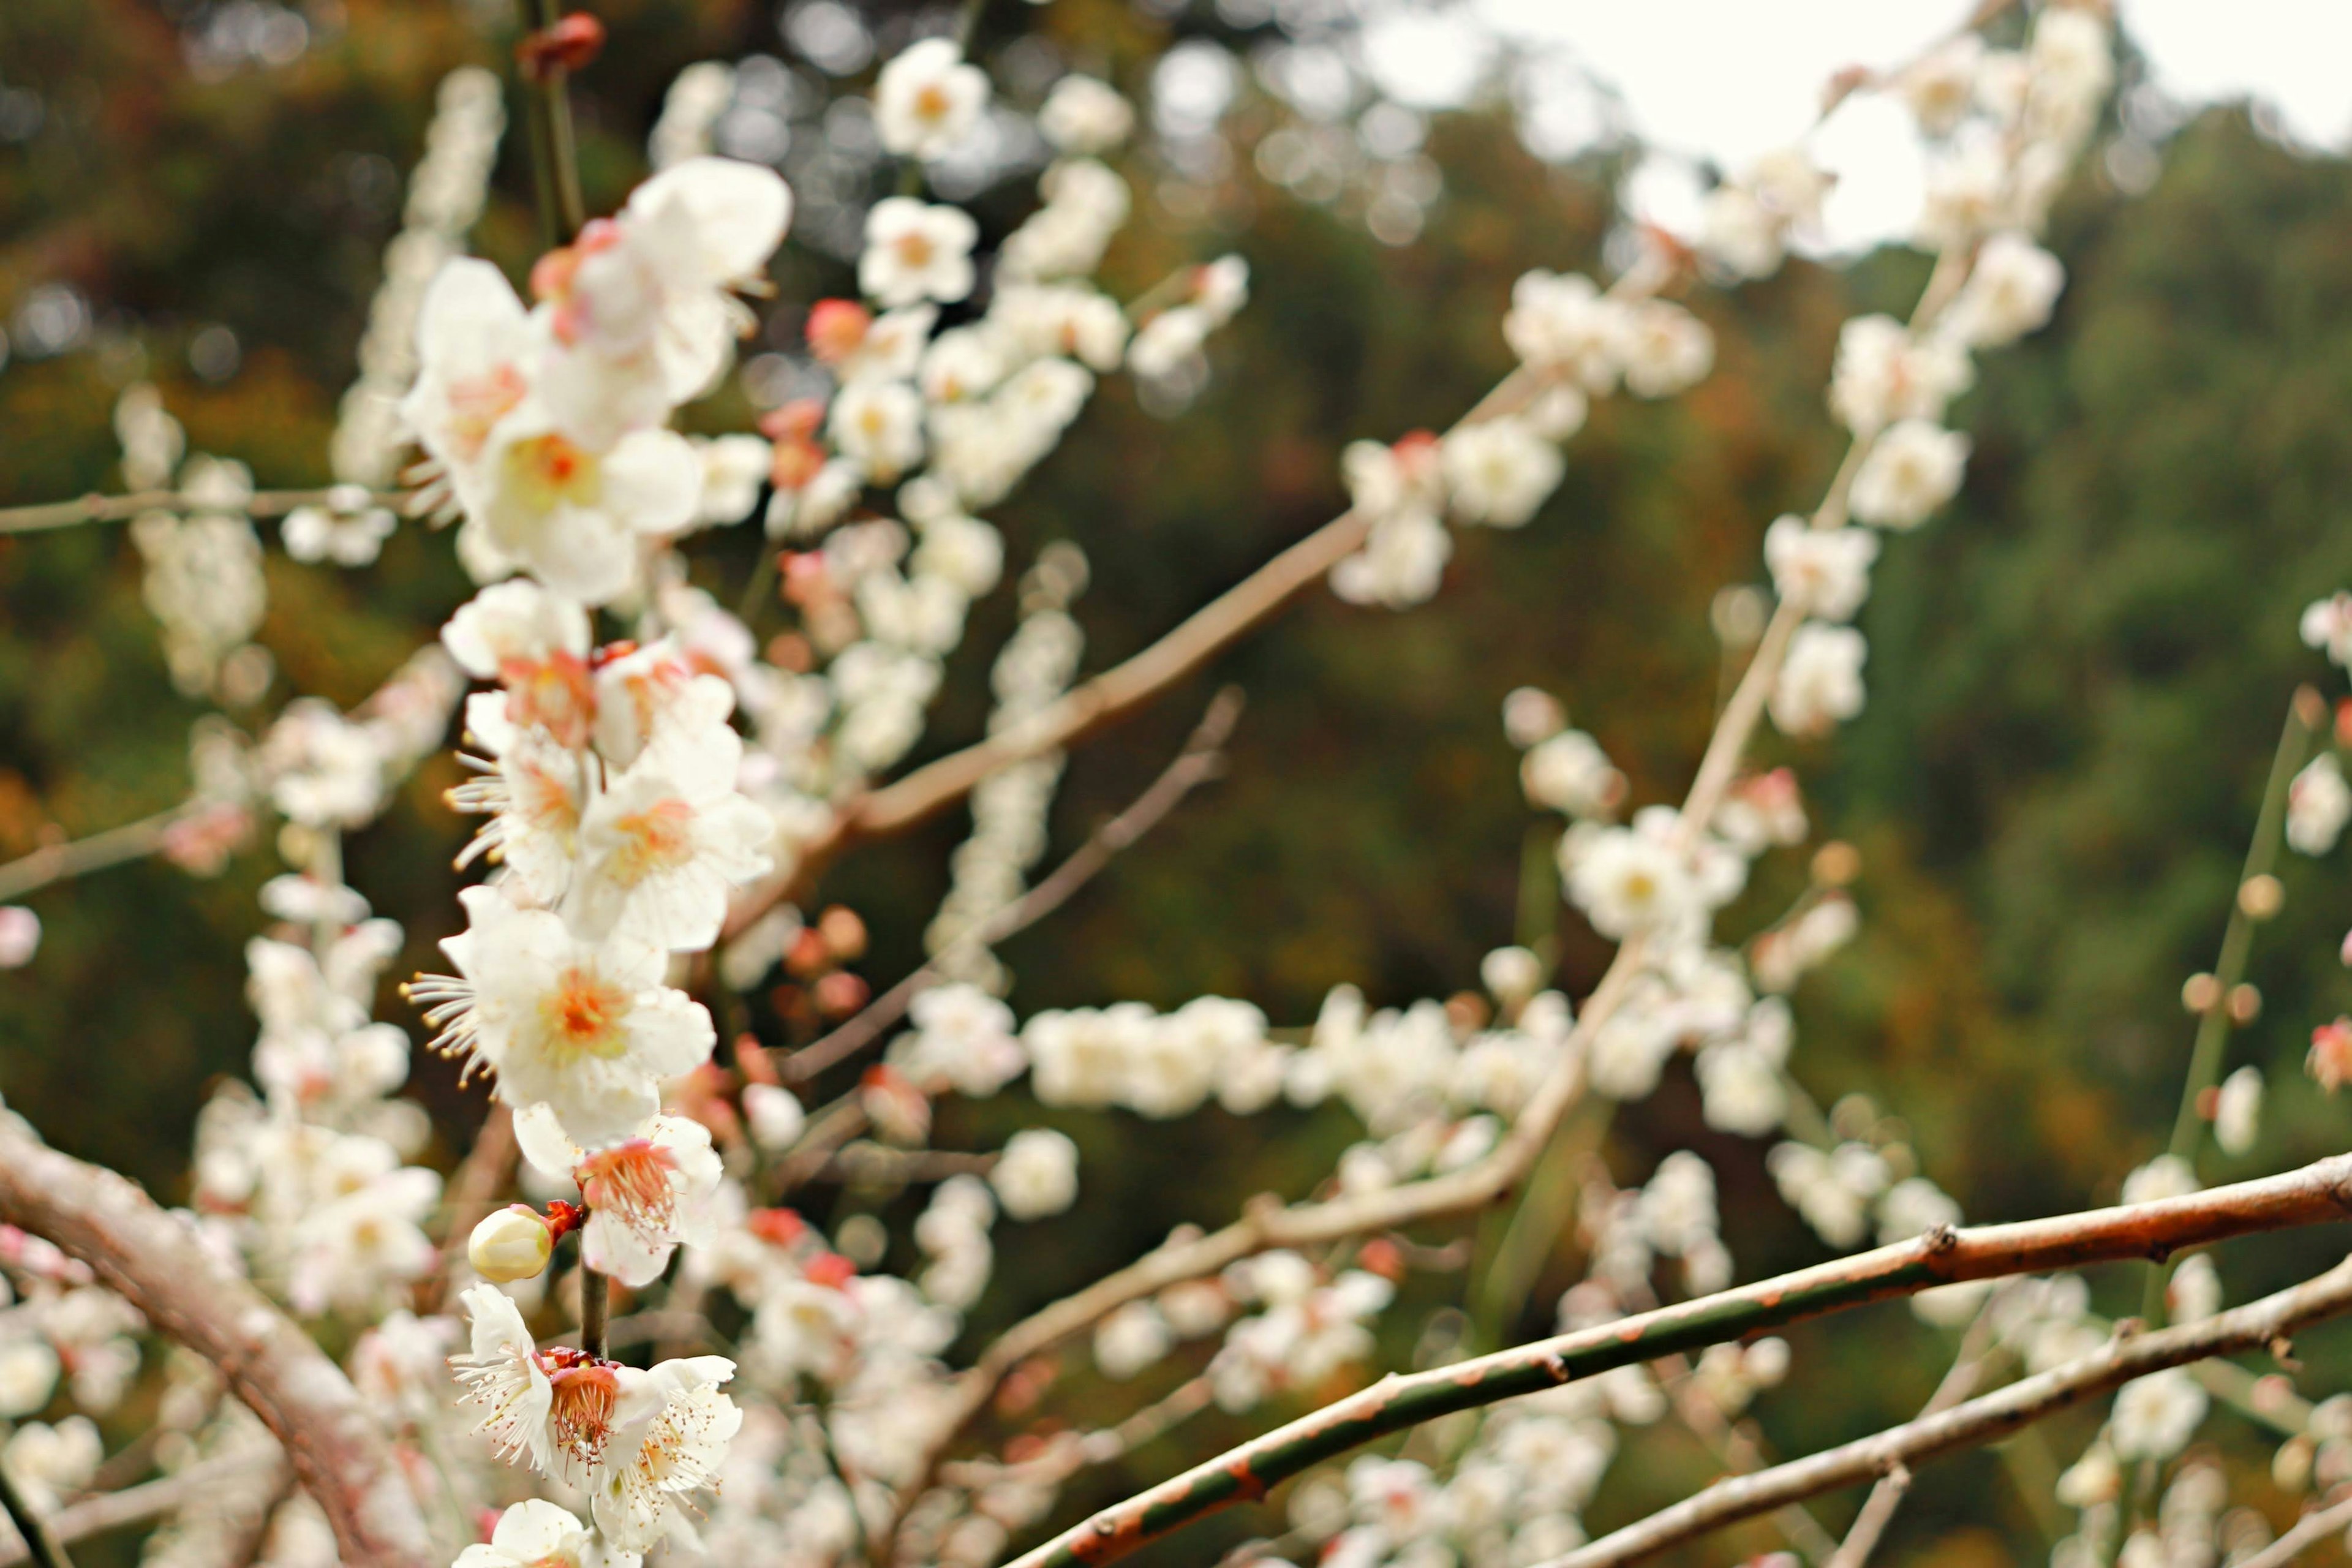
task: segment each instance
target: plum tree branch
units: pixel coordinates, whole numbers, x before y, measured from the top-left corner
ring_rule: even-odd
[[[2241,1561],[2235,1568],[2284,1568],[2310,1547],[2352,1524],[2352,1492],[2348,1492],[2306,1512],[2268,1546]]]
[[[2283,1174],[2175,1198],[2011,1224],[1931,1231],[1922,1237],[1699,1299],[1409,1376],[1393,1375],[1103,1511],[1016,1560],[1011,1568],[1055,1568],[1111,1562],[1197,1518],[1265,1495],[1272,1487],[1339,1453],[1442,1415],[1547,1389],[1630,1363],[1741,1338],[1794,1321],[1942,1285],[2136,1258],[2152,1258],[2228,1237],[2341,1220],[2352,1215],[2352,1155],[2342,1154]],[[2352,1298],[2352,1266],[2326,1279]]]
[[[334,1362],[252,1286],[218,1269],[189,1230],[125,1177],[46,1147],[19,1121],[0,1119],[0,1220],[46,1238],[89,1267],[166,1335],[215,1363],[234,1393],[277,1436],[299,1480],[323,1510],[347,1568],[425,1568],[429,1550],[418,1504],[373,1412]]]
[[[1618,1568],[1723,1526],[1788,1503],[1888,1475],[1941,1454],[2001,1438],[2032,1423],[2147,1373],[2217,1355],[2278,1345],[2302,1325],[2352,1309],[2352,1257],[2325,1273],[2288,1289],[2200,1321],[2155,1332],[2120,1333],[2098,1351],[1990,1394],[1856,1441],[1748,1476],[1729,1478],[1672,1507],[1546,1563],[1539,1568]]]
[[[168,489],[114,495],[93,493],[61,501],[0,509],[0,534],[46,531],[85,523],[127,521],[148,511],[188,512],[226,510],[252,517],[274,517],[305,507],[343,505],[353,493],[350,486],[325,489],[268,490],[254,493],[234,507],[223,507],[216,499]],[[407,490],[372,490],[363,493],[371,505],[404,506],[415,499]]]

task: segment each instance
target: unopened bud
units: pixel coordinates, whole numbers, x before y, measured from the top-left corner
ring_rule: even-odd
[[[764,1151],[775,1154],[788,1149],[799,1138],[806,1121],[802,1103],[789,1090],[770,1082],[747,1083],[741,1096],[744,1113],[754,1142]]]
[[[552,1252],[553,1237],[546,1219],[528,1205],[515,1205],[487,1215],[473,1230],[468,1240],[468,1259],[476,1272],[488,1281],[505,1283],[535,1277],[546,1268]]]
[[[2275,876],[2265,873],[2248,879],[2239,889],[2237,900],[2240,910],[2252,920],[2262,921],[2273,918],[2284,905],[2284,888]]]
[[[2242,983],[2231,988],[2227,995],[2227,1009],[2231,1024],[2242,1026],[2251,1024],[2259,1015],[2262,1004],[2261,995],[2257,988],[2251,984]]]
[[[2181,994],[2183,1006],[2191,1014],[2200,1016],[2211,1010],[2221,999],[2221,988],[2216,977],[2210,973],[2201,972],[2189,977],[2183,986]]]
[[[1827,888],[1843,888],[1853,883],[1861,872],[1861,854],[1853,846],[1842,840],[1834,840],[1822,845],[1813,857],[1811,867],[1811,878],[1817,885]]]

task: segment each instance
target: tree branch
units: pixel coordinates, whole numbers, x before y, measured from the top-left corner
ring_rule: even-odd
[[[1836,1552],[1826,1560],[1826,1568],[1864,1568],[1910,1488],[1910,1471],[1899,1464],[1880,1478]],[[1992,1326],[1989,1302],[1967,1329],[1953,1362],[1916,1419],[1934,1416],[1967,1399],[1982,1375],[1990,1346]]]
[[[2179,1248],[2254,1232],[2342,1220],[2352,1214],[2352,1155],[2340,1155],[2276,1176],[2151,1203],[1956,1231],[1941,1226],[1914,1240],[1842,1258],[1717,1294],[1410,1376],[1392,1376],[1117,1505],[1016,1560],[1012,1568],[1108,1563],[1197,1518],[1255,1498],[1315,1464],[1375,1438],[1453,1412],[1482,1406],[1637,1362],[1740,1338],[1797,1321],[1949,1283],[2076,1267],[2095,1261],[2167,1257]],[[2206,1332],[2211,1321],[2179,1332]],[[2352,1265],[2341,1286],[2352,1293]]]
[[[1223,763],[1222,750],[1244,705],[1238,688],[1221,689],[1178,756],[1128,809],[1102,824],[1082,847],[1026,893],[990,915],[829,1034],[786,1058],[781,1066],[784,1077],[803,1082],[866,1047],[905,1014],[914,998],[939,977],[940,963],[959,951],[991,948],[1054,912],[1104,868],[1114,857],[1150,831],[1194,789],[1216,776]]]
[[[1616,1568],[1730,1523],[1794,1500],[1859,1483],[1956,1449],[1997,1440],[2025,1426],[2149,1373],[2220,1354],[2276,1345],[2303,1325],[2352,1309],[2352,1257],[2327,1272],[2295,1287],[2201,1321],[2156,1332],[2120,1335],[2095,1352],[1948,1410],[1763,1472],[1720,1481],[1688,1500],[1551,1562],[1539,1568]]]
[[[170,1514],[199,1498],[257,1477],[283,1473],[282,1463],[274,1450],[268,1454],[236,1453],[201,1461],[173,1475],[120,1490],[85,1499],[58,1510],[48,1522],[53,1534],[61,1542],[70,1542]],[[29,1559],[23,1542],[0,1543],[0,1568],[10,1568]]]
[[[87,1265],[163,1333],[217,1364],[236,1395],[259,1417],[284,1447],[295,1473],[325,1513],[347,1568],[425,1568],[429,1551],[417,1504],[370,1408],[333,1361],[248,1283],[220,1272],[184,1226],[159,1207],[129,1179],[45,1147],[19,1122],[0,1120],[0,1219],[46,1238]]]
[[[2306,1512],[2271,1545],[2242,1560],[2234,1568],[2284,1568],[2306,1550],[2338,1531],[2352,1525],[2352,1492]]]
[[[352,493],[348,486],[328,489],[258,491],[234,507],[224,508],[216,500],[177,490],[161,489],[110,496],[94,493],[62,501],[0,509],[0,534],[44,531],[89,522],[126,521],[149,511],[229,511],[251,517],[275,517],[302,507],[336,505]],[[403,490],[365,491],[369,504],[403,507],[414,500],[413,492]]]

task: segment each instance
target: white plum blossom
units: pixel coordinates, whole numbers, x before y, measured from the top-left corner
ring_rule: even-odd
[[[1879,552],[1878,536],[1861,528],[1815,529],[1802,518],[1791,515],[1777,519],[1766,531],[1763,551],[1778,597],[1802,613],[1824,622],[1850,621],[1868,595],[1870,569]]]
[[[646,1413],[619,1412],[593,1495],[593,1516],[600,1530],[622,1551],[644,1551],[688,1528],[683,1513],[716,1480],[730,1441],[742,1426],[742,1410],[718,1386],[732,1379],[735,1364],[725,1357],[707,1356],[662,1363],[644,1375],[644,1389],[634,1396]]]
[[[1852,627],[1809,622],[1796,631],[1770,693],[1768,705],[1774,722],[1784,733],[1798,736],[1819,734],[1861,712],[1865,697],[1861,670],[1868,651],[1863,634]]]
[[[1958,493],[1970,445],[1967,436],[1914,417],[1895,423],[1877,438],[1853,478],[1850,510],[1860,521],[1895,529],[1908,529],[1918,525]]]
[[[589,651],[590,627],[587,616],[576,602],[550,593],[526,577],[487,586],[454,613],[440,634],[443,645],[467,673],[481,679],[505,679],[513,666],[537,667],[560,655],[582,660]]]
[[[2210,1407],[2209,1396],[2185,1368],[2168,1368],[2126,1384],[2116,1396],[2109,1429],[2117,1457],[2125,1460],[2168,1458],[2185,1447]]]
[[[1460,521],[1507,528],[1523,525],[1558,486],[1565,465],[1558,447],[1519,418],[1501,417],[1465,426],[1447,435],[1440,444],[1440,462],[1453,513]]]
[[[579,824],[582,877],[576,917],[586,929],[675,951],[700,951],[715,943],[725,917],[730,889],[762,875],[772,864],[767,849],[775,834],[773,818],[734,787],[742,747],[735,731],[721,724],[699,738],[656,741],[605,785]]]
[[[2348,784],[2334,752],[2324,752],[2298,772],[2289,785],[2284,836],[2289,846],[2302,854],[2323,856],[2334,848],[2352,814],[2352,784]]]
[[[2264,1089],[2262,1070],[2250,1065],[2232,1071],[2220,1086],[2213,1115],[2216,1142],[2227,1155],[2241,1156],[2251,1152],[2257,1141]]]
[[[1523,275],[1513,287],[1512,304],[1502,326],[1508,345],[1529,368],[1555,372],[1589,392],[1606,393],[1615,386],[1622,363],[1622,355],[1628,335],[1624,305],[1601,294],[1590,278],[1536,270]]]
[[[2307,647],[2324,651],[2330,661],[2352,669],[2352,592],[2340,591],[2331,596],[2314,602],[2304,610],[2299,622],[2300,637]]]
[[[1673,395],[1702,381],[1713,366],[1714,345],[1711,332],[1694,314],[1679,306],[1652,298],[1625,306],[1617,323],[1619,360],[1626,389],[1639,396],[1656,398]]]
[[[453,1568],[637,1568],[641,1554],[615,1550],[565,1510],[541,1500],[530,1500],[506,1508],[494,1527],[489,1541],[468,1545],[457,1558]]]
[[[1008,1215],[1016,1220],[1034,1220],[1067,1210],[1077,1191],[1077,1149],[1067,1136],[1053,1130],[1034,1128],[1016,1132],[1007,1142],[989,1178]]]
[[[581,1236],[584,1264],[635,1289],[657,1280],[679,1244],[706,1244],[715,1229],[709,1205],[722,1169],[707,1128],[688,1118],[657,1115],[636,1135],[588,1149],[572,1141],[549,1104],[531,1104],[517,1112],[513,1124],[522,1156],[545,1175],[577,1184],[591,1213]]]
[[[1110,151],[1125,142],[1134,125],[1133,107],[1118,91],[1100,79],[1073,72],[1055,80],[1038,113],[1038,130],[1054,147],[1066,153],[1095,156]]]
[[[1562,841],[1560,854],[1569,896],[1601,934],[1620,939],[1640,931],[1681,929],[1728,901],[1745,882],[1744,863],[1724,847],[1702,834],[1685,843],[1681,816],[1671,807],[1651,805],[1637,813],[1630,827],[1587,823],[1572,830]]]
[[[1611,809],[1624,794],[1627,783],[1593,738],[1580,730],[1563,730],[1529,746],[1520,761],[1520,781],[1529,803],[1573,816],[1592,816]]]
[[[877,203],[867,216],[865,232],[866,247],[858,267],[859,288],[886,308],[913,306],[926,300],[952,304],[970,295],[975,277],[971,254],[979,232],[973,220],[958,207],[929,205],[912,197],[892,196]]]
[[[920,463],[924,453],[924,400],[916,388],[903,382],[867,379],[852,382],[836,396],[827,418],[827,434],[842,455],[874,480],[887,484]]]
[[[1974,374],[1965,350],[1954,340],[1934,335],[1916,339],[1905,325],[1884,314],[1851,318],[1841,331],[1830,392],[1831,409],[1855,435],[1871,435],[1902,419],[1939,420],[1948,402],[1969,385]]]
[[[551,911],[517,908],[496,888],[476,887],[461,892],[470,929],[441,943],[460,972],[457,977],[418,981],[410,993],[431,1007],[426,1018],[442,1031],[436,1047],[464,1056],[497,1074],[499,1094],[512,1106],[548,1102],[568,1131],[584,1141],[631,1135],[659,1109],[658,1080],[686,1073],[708,1059],[715,1039],[709,1016],[701,1005],[663,984],[667,955],[652,943],[628,940],[583,941]]]
[[[1950,308],[1947,326],[1962,341],[1979,349],[2002,346],[2047,324],[2064,281],[2064,268],[2058,258],[2021,234],[2005,233],[1992,236],[1979,247],[1969,279]]]
[[[929,161],[943,157],[973,131],[985,110],[991,91],[988,78],[981,69],[964,61],[961,47],[952,39],[929,37],[909,46],[883,67],[877,79],[874,94],[874,125],[886,152]]]

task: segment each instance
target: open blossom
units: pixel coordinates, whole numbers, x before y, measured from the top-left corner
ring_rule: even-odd
[[[730,743],[719,738],[736,701],[732,687],[724,678],[701,671],[683,658],[675,643],[664,640],[601,664],[594,676],[594,743],[601,755],[614,766],[627,767],[650,745],[661,742],[690,748]]]
[[[2185,1368],[2169,1368],[2127,1383],[2116,1395],[2111,1418],[2111,1438],[2118,1457],[2127,1460],[2168,1458],[2186,1446],[2210,1407],[2209,1396]]]
[[[2008,343],[2047,324],[2064,280],[2064,268],[2058,258],[2021,234],[2004,233],[1990,237],[1980,247],[1969,280],[1951,306],[1948,325],[1963,341],[1976,347],[1994,347]]]
[[[1529,368],[1556,371],[1591,393],[1608,392],[1617,382],[1624,337],[1623,305],[1601,294],[1591,279],[1580,275],[1559,275],[1538,269],[1524,274],[1514,286],[1511,307],[1502,326],[1508,345]]]
[[[458,812],[488,814],[489,818],[458,858],[460,867],[485,856],[506,867],[530,900],[551,905],[564,895],[573,876],[578,850],[583,794],[582,760],[576,752],[535,731],[509,731],[488,773],[448,791],[448,803]]]
[[[1860,712],[1865,698],[1861,671],[1868,649],[1861,633],[1851,627],[1808,623],[1795,633],[1768,702],[1774,723],[1790,735],[1819,734]]]
[[[624,1412],[604,1459],[593,1503],[595,1522],[615,1546],[625,1551],[643,1551],[673,1535],[692,1533],[683,1512],[693,1507],[692,1498],[714,1485],[729,1443],[742,1425],[742,1413],[719,1385],[733,1378],[734,1363],[723,1357],[707,1356],[663,1362],[644,1375],[645,1386],[637,1400],[647,1413],[634,1417]]]
[[[1970,445],[1967,436],[1941,428],[1927,420],[1913,418],[1895,424],[1879,437],[1856,473],[1851,493],[1852,514],[1861,521],[1897,529],[1914,528],[1958,493]]]
[[[590,649],[591,631],[587,616],[578,604],[551,593],[530,579],[516,579],[485,587],[454,614],[440,634],[443,645],[467,673],[481,679],[507,679],[512,667],[536,667],[559,655],[582,660]]]
[[[461,557],[478,581],[528,571],[549,587],[585,605],[602,605],[624,594],[635,581],[641,539],[680,531],[691,522],[701,489],[701,464],[684,437],[667,430],[641,429],[623,437],[607,451],[590,450],[559,431],[544,408],[528,403],[500,423],[472,477],[459,479],[458,492],[467,517],[459,539]]]
[[[567,1510],[542,1500],[530,1500],[510,1506],[501,1514],[489,1541],[467,1546],[456,1560],[454,1568],[637,1568],[641,1554],[614,1549]]]
[[[1440,444],[1440,460],[1454,514],[1463,521],[1513,528],[1525,523],[1558,485],[1565,466],[1559,449],[1520,418],[1502,417],[1466,426],[1446,436]]]
[[[417,316],[418,377],[401,405],[401,418],[430,455],[454,479],[469,479],[478,468],[494,429],[528,395],[536,366],[537,341],[522,303],[502,274],[488,262],[461,257],[444,265],[425,290]]]
[[[1965,351],[1954,341],[1936,335],[1916,340],[1906,327],[1885,314],[1850,319],[1842,330],[1832,373],[1829,405],[1841,421],[1858,435],[1871,434],[1900,419],[1938,420],[1950,399],[1968,388],[1974,375]]]
[[[1852,618],[1868,595],[1870,568],[1880,549],[1877,536],[1863,528],[1814,529],[1803,518],[1791,515],[1778,519],[1767,529],[1763,551],[1778,597],[1802,612],[1825,622],[1843,622]]]
[[[2315,601],[2305,609],[2299,622],[2300,636],[2305,646],[2324,651],[2332,662],[2352,668],[2352,593],[2340,591],[2327,598]]]
[[[903,382],[871,379],[850,382],[835,397],[828,416],[827,434],[841,455],[875,480],[887,485],[921,461],[924,452],[923,398],[916,388]]]
[[[468,931],[442,942],[460,976],[419,978],[409,994],[428,1005],[427,1020],[443,1030],[436,1047],[462,1054],[497,1073],[499,1097],[517,1107],[544,1100],[573,1135],[589,1140],[632,1136],[659,1108],[658,1080],[688,1072],[708,1059],[715,1041],[712,1024],[704,1007],[662,984],[667,955],[653,944],[629,940],[583,941],[551,911],[517,908],[495,887],[474,887],[459,894],[471,921]]]
[[[1531,804],[1579,817],[1607,811],[1622,797],[1627,785],[1623,775],[1612,765],[1597,742],[1582,731],[1564,730],[1530,745],[1521,761],[1520,775],[1523,791]]]
[[[912,306],[925,300],[952,304],[970,295],[975,277],[971,253],[979,234],[974,221],[960,208],[926,204],[912,197],[891,196],[878,202],[869,213],[865,229],[866,247],[859,263],[858,277],[860,290],[887,308]]]
[[[591,222],[572,245],[542,257],[532,271],[532,288],[548,310],[548,364],[541,387],[566,437],[593,449],[610,446],[623,432],[659,424],[672,407],[706,392],[727,366],[733,340],[751,321],[730,290],[753,285],[783,236],[791,216],[791,192],[772,170],[730,159],[701,157],[677,163],[641,184],[616,217]]]
[[[538,1103],[517,1112],[514,1123],[518,1146],[533,1166],[550,1177],[575,1182],[590,1212],[582,1237],[583,1263],[635,1289],[658,1279],[678,1245],[707,1243],[714,1229],[710,1203],[722,1172],[708,1128],[685,1117],[658,1115],[637,1135],[588,1149],[572,1140],[551,1107]]]
[[[1031,1128],[1015,1133],[1008,1142],[989,1178],[1008,1215],[1016,1220],[1033,1220],[1067,1210],[1077,1192],[1077,1149],[1066,1135],[1051,1130]]]
[[[1329,578],[1333,593],[1349,603],[1402,608],[1427,601],[1435,593],[1453,549],[1451,536],[1431,513],[1409,510],[1377,519],[1362,550],[1333,566]]]
[[[1038,113],[1038,129],[1050,143],[1064,153],[1096,155],[1113,150],[1127,139],[1134,125],[1134,110],[1118,91],[1096,78],[1074,72],[1057,79]]]
[[[916,41],[883,67],[875,83],[874,103],[876,131],[886,152],[929,161],[942,157],[974,129],[986,107],[990,93],[989,79],[980,68],[965,62],[961,47],[950,38],[930,37]]]
[[[1975,103],[1979,68],[1985,53],[1982,37],[1974,31],[1962,31],[1906,68],[1895,83],[1895,90],[1927,135],[1943,136],[1955,130]]]
[[[1621,938],[1640,931],[1676,927],[1724,905],[1745,885],[1745,865],[1736,854],[1704,834],[1684,846],[1681,814],[1668,806],[1649,806],[1637,813],[1629,827],[1580,823],[1562,841],[1559,851],[1569,896],[1601,934]]]
[[[2336,846],[2348,819],[2352,821],[2352,785],[2347,784],[2334,752],[2324,752],[2299,772],[2289,785],[2284,837],[2290,847],[2305,855],[2325,855]]]
[[[583,876],[578,917],[585,928],[675,951],[699,951],[714,944],[724,921],[730,889],[766,872],[775,824],[767,812],[734,788],[742,744],[734,730],[720,724],[700,737],[656,742],[606,784],[579,825]]]
[[[1714,345],[1711,332],[1695,315],[1681,307],[1664,300],[1645,300],[1625,306],[1619,322],[1619,358],[1626,388],[1636,395],[1654,398],[1673,395],[1703,380],[1713,365]]]

